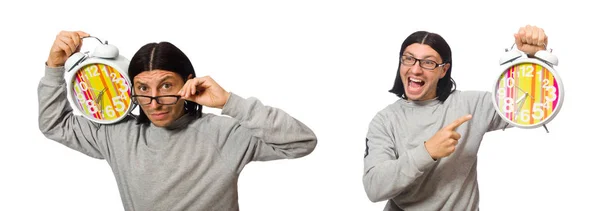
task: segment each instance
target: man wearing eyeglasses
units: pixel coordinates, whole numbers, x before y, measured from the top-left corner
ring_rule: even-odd
[[[133,101],[142,108],[137,118],[128,118],[116,124],[102,125],[73,114],[66,97],[66,85],[64,79],[64,63],[71,54],[78,51],[82,37],[89,36],[86,32],[62,32],[57,35],[46,64],[45,76],[41,79],[38,90],[39,108],[39,127],[45,136],[94,158],[105,159],[113,170],[125,210],[238,210],[237,182],[239,175],[246,164],[252,161],[262,161],[302,157],[312,152],[316,145],[316,137],[312,130],[280,109],[265,106],[255,98],[246,99],[225,90],[210,77],[197,77],[190,61],[182,51],[168,42],[150,43],[139,49],[130,62],[128,73],[133,82]],[[222,113],[231,117],[202,113],[202,105],[222,109]]]
[[[462,210],[479,210],[479,194],[476,169],[477,159],[477,152],[484,134],[489,131],[500,129],[508,126],[496,113],[492,102],[491,93],[478,91],[455,91],[455,83],[451,76],[452,62],[451,49],[447,42],[438,34],[422,31],[418,31],[408,36],[401,46],[399,67],[394,85],[390,92],[396,94],[400,99],[376,114],[370,124],[366,139],[366,150],[364,156],[364,165],[363,184],[368,197],[373,202],[387,200],[385,211],[410,210]],[[518,49],[532,56],[539,50],[544,50],[547,43],[547,36],[541,28],[528,25],[520,28],[514,36]]]

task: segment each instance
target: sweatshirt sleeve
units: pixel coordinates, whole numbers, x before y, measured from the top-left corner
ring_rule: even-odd
[[[477,99],[475,111],[476,112],[481,115],[486,119],[487,125],[486,131],[492,131],[507,128],[513,127],[501,118],[499,113],[497,113],[494,105],[492,99],[495,96],[490,92],[469,92],[472,94],[476,94],[479,95],[470,99]]]
[[[94,158],[104,159],[102,147],[106,141],[106,135],[105,128],[98,124],[90,121],[81,116],[74,115],[67,99],[66,85],[64,77],[64,67],[52,68],[46,67],[44,76],[41,80],[38,86],[38,99],[39,111],[38,122],[40,131],[49,139],[56,141],[68,147]]]
[[[366,139],[366,148],[364,160],[364,167],[363,184],[368,197],[371,201],[376,202],[390,199],[405,191],[413,182],[431,168],[435,162],[431,157],[425,148],[424,143],[410,149],[399,149],[394,145],[396,139],[402,137],[394,137],[390,128],[386,127],[387,118],[379,112],[370,124]]]
[[[307,155],[313,151],[317,143],[316,137],[312,130],[301,122],[279,109],[263,105],[260,101],[255,98],[245,99],[233,93],[232,92],[227,102],[223,107],[222,114],[232,117],[235,121],[230,121],[226,127],[226,135],[219,138],[219,145],[222,150],[223,156],[235,165],[239,174],[246,163],[252,161],[264,161],[282,159],[298,158]]]

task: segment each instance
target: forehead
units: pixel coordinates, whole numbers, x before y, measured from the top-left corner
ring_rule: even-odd
[[[172,79],[183,82],[183,79],[176,73],[171,71],[161,70],[153,70],[149,71],[144,71],[140,73],[134,77],[134,83],[144,83],[148,84],[152,83],[156,83],[169,78]]]
[[[415,43],[408,46],[407,46],[404,52],[405,55],[408,54],[413,56],[417,58],[434,58],[442,60],[441,59],[441,57],[437,51],[436,51],[428,45],[417,43]]]

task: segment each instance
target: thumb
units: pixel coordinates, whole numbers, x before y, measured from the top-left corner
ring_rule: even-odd
[[[85,37],[89,37],[90,35],[91,34],[81,31],[76,31],[76,32],[81,38]]]
[[[520,34],[514,34],[515,42],[515,43],[519,49],[523,44],[523,43],[519,35]]]
[[[83,38],[88,37],[91,35],[87,33],[82,31],[76,31],[77,36],[79,36],[79,42],[77,44],[76,51],[74,52],[80,52],[80,51],[82,47],[82,43],[83,45],[82,40]]]

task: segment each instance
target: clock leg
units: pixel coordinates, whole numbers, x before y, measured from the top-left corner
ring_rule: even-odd
[[[547,127],[544,123],[543,126],[547,133],[549,133],[549,132]]]

